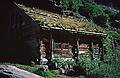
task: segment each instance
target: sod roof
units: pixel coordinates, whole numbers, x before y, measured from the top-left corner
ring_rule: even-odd
[[[84,17],[78,18],[71,16],[60,15],[60,14],[49,12],[50,11],[41,10],[37,8],[32,7],[31,9],[31,7],[27,7],[23,5],[17,4],[19,7],[23,9],[26,13],[27,14],[36,21],[37,21],[37,23],[41,26],[46,26],[50,28],[60,28],[64,30],[74,30],[79,32],[83,31],[90,32],[100,33],[104,33],[104,29],[102,27],[98,26],[90,20],[89,21],[85,18]]]

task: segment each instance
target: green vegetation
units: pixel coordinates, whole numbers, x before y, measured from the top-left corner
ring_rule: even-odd
[[[63,2],[64,6],[63,4],[64,10],[70,10],[76,12],[78,12],[78,10],[81,4],[81,1],[79,0],[63,0]]]
[[[105,29],[105,33],[108,34],[104,37],[103,38],[103,42],[102,40],[104,47],[105,45],[104,50],[107,53],[108,57],[109,61],[108,59],[108,64],[106,64],[98,60],[96,61],[89,59],[91,58],[87,58],[79,59],[81,60],[78,66],[82,68],[83,68],[86,73],[86,75],[90,76],[90,78],[119,78],[120,76],[119,66],[120,66],[119,60],[120,60],[119,56],[120,52],[119,54],[120,49],[113,46],[114,43],[111,41],[115,38],[116,38],[120,39],[120,30],[118,29],[112,28],[117,25],[118,25],[119,28],[119,25],[114,23],[115,20],[119,20],[120,15],[120,11],[115,9],[111,7],[107,7],[103,5],[99,5],[94,2],[91,0],[79,0],[81,1],[80,4],[78,11],[79,13],[80,14],[88,18],[88,19],[92,19],[94,22],[95,23],[99,26],[103,27]],[[103,59],[104,61],[104,58]]]
[[[26,70],[33,73],[41,75],[43,75],[43,74],[42,70],[39,70],[40,66],[39,68],[39,65],[30,66],[28,65],[14,64],[13,65],[24,70]]]
[[[96,4],[96,3],[91,0],[79,0],[80,1],[78,3],[74,3],[74,1],[78,1],[78,0],[73,0],[73,2],[69,2],[72,0],[65,0],[64,3],[64,7],[65,9],[63,10],[70,10],[76,12],[78,12],[82,15],[90,19],[91,19],[98,25],[106,28],[107,26],[107,28],[110,27],[111,19],[110,18],[115,16],[115,15],[119,13],[119,10],[114,10],[116,9],[111,8],[101,5]],[[74,6],[76,7],[73,7]],[[71,8],[72,7],[74,8]]]
[[[79,58],[79,62],[77,64],[73,61],[74,62],[70,61],[72,62],[64,61],[65,60],[58,58],[60,59],[56,59],[56,61],[53,61],[59,64],[60,66],[60,63],[65,70],[65,74],[68,75],[72,75],[70,74],[72,71],[72,74],[79,74],[76,76],[79,76],[79,78],[119,78],[120,76],[120,70],[119,65],[120,67],[120,61],[119,63],[120,59],[120,56],[119,58],[120,53],[119,51],[120,49],[116,48],[115,50],[114,48],[114,52],[118,54],[114,55],[115,57],[113,58],[111,63],[107,63],[109,64],[103,62],[98,59],[99,60],[91,60],[91,57],[87,55],[81,55]],[[70,65],[70,68],[67,68],[67,65]]]
[[[25,65],[12,63],[6,62],[2,61],[4,62],[0,62],[0,65],[12,65],[24,70],[28,71],[32,73],[34,73],[38,75],[42,76],[46,78],[63,78],[62,75],[61,77],[58,71],[59,70],[54,70],[44,69],[44,67],[42,67],[39,65]]]
[[[113,65],[114,64],[106,64],[98,60],[92,60],[87,56],[82,56],[80,59],[80,61],[78,65],[82,68],[83,68],[86,73],[86,76],[89,78],[119,78],[120,76],[120,70],[115,68]]]
[[[91,60],[90,56],[88,56],[84,55],[79,57],[79,60],[77,64],[73,61],[69,60],[65,61],[65,60],[60,58],[53,60],[53,63],[57,63],[58,64],[58,68],[62,68],[65,70],[65,74],[68,75],[72,74],[70,72],[74,73],[78,73],[79,78],[119,78],[120,76],[120,49],[112,45],[112,39],[116,38],[120,39],[120,29],[117,29],[113,28],[112,24],[115,19],[120,17],[120,13],[119,10],[114,10],[116,9],[111,8],[101,5],[99,5],[94,2],[90,0],[63,0],[64,6],[63,4],[64,10],[70,10],[74,12],[78,13],[84,16],[88,19],[93,20],[90,22],[86,21],[88,20],[82,21],[80,21],[82,20],[71,17],[68,17],[62,16],[62,19],[61,16],[59,14],[51,13],[44,11],[32,8],[24,8],[24,10],[29,11],[31,11],[27,13],[38,12],[32,15],[32,17],[40,21],[40,22],[38,23],[43,24],[41,23],[48,24],[48,26],[60,26],[58,27],[65,26],[62,28],[67,28],[76,29],[76,28],[88,31],[93,31],[97,32],[97,31],[101,32],[104,30],[100,27],[103,27],[105,30],[105,32],[107,35],[103,37],[102,41],[104,46],[104,52],[106,52],[108,56],[108,60],[105,64],[104,58],[104,56],[102,61],[98,60]],[[28,66],[27,65],[13,64],[14,65],[17,67],[28,71],[45,77],[46,78],[59,78],[61,77],[59,74],[58,70],[51,70],[47,69],[45,70],[38,65]],[[8,63],[4,63],[5,64],[10,64]],[[3,61],[2,63],[3,65]],[[95,23],[97,24],[94,24]]]
[[[79,56],[79,60],[77,64],[76,65],[75,61],[69,60],[65,61],[64,59],[60,58],[54,59],[53,62],[59,64],[57,65],[61,68],[62,67],[65,71],[65,75],[71,75],[72,72],[72,75],[76,75],[76,73],[78,77],[81,78],[119,78],[120,76],[120,56],[119,58],[120,54],[120,49],[118,48],[113,48],[112,51],[113,51],[111,59],[111,62],[109,63],[108,64],[103,62],[98,59],[99,60],[91,60],[91,57],[87,55],[83,55]],[[59,70],[51,70],[47,69],[45,70],[41,67],[39,66],[41,65],[32,65],[32,66],[17,64],[11,64],[17,67],[28,71],[33,73],[37,74],[46,78],[65,78],[61,76],[59,72]],[[1,62],[1,64],[10,64],[12,63],[7,63]]]
[[[28,14],[34,19],[36,20],[38,24],[43,25],[45,25],[51,28],[54,27],[58,27],[66,30],[67,29],[75,30],[80,31],[85,31],[100,32],[104,32],[104,29],[103,28],[99,26],[99,27],[92,21],[91,20],[89,21],[85,18],[81,18],[81,19],[70,16],[69,17],[62,15],[62,16],[58,14],[49,12],[48,11],[40,10],[36,8],[32,8],[21,5],[18,5],[27,12],[27,14]]]
[[[18,64],[12,64],[15,66],[19,68],[33,73],[37,74],[46,78],[61,78],[58,72],[59,71],[50,70],[48,69],[44,70],[44,69],[39,66],[41,65],[35,65],[31,66]]]

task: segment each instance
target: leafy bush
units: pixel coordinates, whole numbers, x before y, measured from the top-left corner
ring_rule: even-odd
[[[120,76],[120,71],[116,69],[113,65],[106,64],[98,60],[91,60],[89,57],[85,56],[83,57],[81,57],[79,62],[79,66],[85,69],[86,73],[86,77],[87,76],[90,78],[119,78]]]

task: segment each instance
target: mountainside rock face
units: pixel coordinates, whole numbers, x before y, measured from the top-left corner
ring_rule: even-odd
[[[0,78],[44,78],[42,77],[37,75],[26,71],[20,69],[10,65],[0,65]]]

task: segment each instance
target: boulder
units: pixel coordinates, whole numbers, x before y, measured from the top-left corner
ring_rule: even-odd
[[[8,65],[0,65],[0,78],[44,78],[42,77],[37,75],[24,70],[18,68],[14,66]]]

